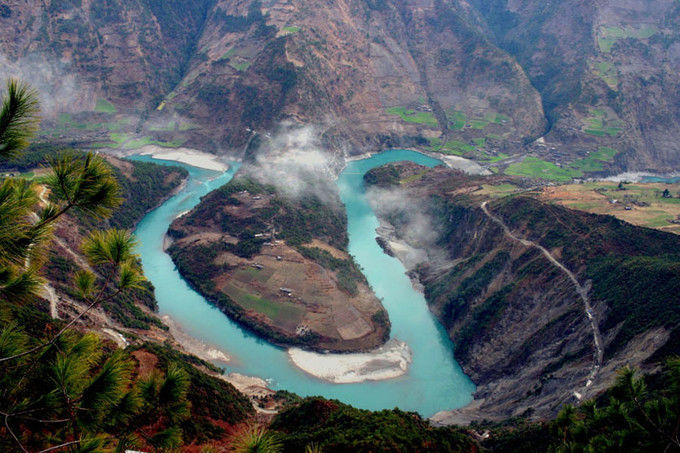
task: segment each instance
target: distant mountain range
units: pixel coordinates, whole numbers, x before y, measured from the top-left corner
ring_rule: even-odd
[[[308,0],[174,0],[106,1],[53,0],[44,2],[3,2],[0,9],[0,39],[8,73],[19,73],[43,88],[52,111],[43,124],[49,138],[115,147],[133,136],[143,136],[160,143],[185,144],[219,153],[242,153],[254,133],[272,131],[282,119],[321,125],[325,145],[337,151],[356,153],[397,146],[408,146],[461,155],[501,166],[508,156],[531,154],[563,165],[606,146],[618,151],[608,171],[633,170],[671,171],[680,167],[680,33],[680,4],[673,0],[584,2],[580,0],[554,2],[491,0],[327,0],[312,2]],[[79,110],[96,113],[78,117]]]

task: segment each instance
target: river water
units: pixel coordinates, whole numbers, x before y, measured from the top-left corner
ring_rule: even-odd
[[[385,254],[375,241],[375,230],[379,224],[365,197],[362,177],[369,169],[394,161],[409,160],[432,167],[442,162],[416,152],[400,150],[390,150],[366,159],[350,162],[338,179],[340,195],[347,208],[349,240],[349,250],[363,270],[370,284],[388,311],[392,325],[392,337],[408,343],[413,352],[413,361],[406,375],[395,379],[351,384],[332,384],[307,375],[292,364],[285,350],[274,346],[244,330],[212,306],[182,279],[170,258],[163,250],[165,232],[174,218],[195,206],[202,196],[228,182],[239,168],[239,163],[232,163],[231,169],[224,174],[136,155],[134,159],[185,167],[190,175],[186,188],[147,215],[139,224],[136,231],[143,268],[147,278],[155,285],[160,314],[172,317],[186,333],[229,354],[233,359],[227,364],[217,363],[228,371],[261,377],[268,380],[272,389],[284,389],[305,396],[318,395],[339,400],[357,407],[374,410],[398,407],[403,410],[417,411],[427,418],[439,411],[459,408],[470,402],[475,388],[453,358],[452,345],[444,330],[428,310],[424,296],[413,289],[402,265],[398,260]]]

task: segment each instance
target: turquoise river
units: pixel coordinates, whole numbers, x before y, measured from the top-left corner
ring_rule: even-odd
[[[390,162],[408,160],[432,167],[442,162],[413,151],[390,150],[366,159],[350,162],[337,180],[341,198],[347,208],[350,252],[363,269],[370,284],[388,311],[392,324],[392,337],[407,343],[412,348],[413,362],[405,375],[396,379],[350,384],[332,384],[307,375],[292,364],[285,350],[274,346],[244,330],[210,305],[182,279],[170,258],[163,250],[164,237],[170,222],[180,214],[191,209],[200,201],[200,197],[228,182],[239,168],[239,163],[232,163],[231,169],[223,174],[171,162],[154,160],[158,163],[183,166],[189,171],[190,177],[185,188],[149,214],[141,221],[136,230],[143,267],[147,277],[154,285],[161,315],[170,315],[186,333],[229,354],[233,359],[227,364],[217,363],[227,371],[262,377],[267,380],[273,389],[285,389],[303,396],[319,395],[340,400],[358,407],[375,410],[398,407],[403,410],[417,411],[427,418],[439,411],[462,407],[471,401],[475,386],[465,375],[453,357],[452,344],[444,330],[428,310],[423,295],[414,290],[401,263],[383,252],[374,240],[378,221],[365,197],[362,177],[370,169]],[[153,160],[146,157],[135,156],[138,160]]]

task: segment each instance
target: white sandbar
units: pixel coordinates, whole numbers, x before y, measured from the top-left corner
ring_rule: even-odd
[[[134,154],[149,155],[153,158],[174,161],[201,168],[223,172],[229,170],[229,165],[221,161],[220,157],[212,154],[189,148],[165,148],[155,145],[147,145],[139,149],[133,151]]]
[[[412,352],[406,343],[392,339],[382,347],[371,352],[346,354],[323,354],[307,351],[297,348],[292,348],[288,350],[289,357],[296,366],[311,375],[330,382],[340,384],[357,383],[372,380],[381,380],[392,379],[403,375],[407,372],[409,365],[412,361]]]

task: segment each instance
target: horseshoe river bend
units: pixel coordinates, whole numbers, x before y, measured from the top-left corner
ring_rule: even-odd
[[[423,295],[414,289],[400,261],[384,253],[375,240],[375,229],[380,225],[364,194],[363,175],[372,168],[391,162],[407,160],[432,167],[442,162],[414,151],[390,150],[365,159],[349,162],[337,180],[340,196],[347,209],[350,252],[362,268],[369,283],[387,310],[392,324],[391,338],[407,344],[410,349],[408,368],[402,376],[383,380],[367,380],[351,383],[334,383],[314,377],[297,367],[286,350],[272,345],[242,328],[211,305],[185,282],[163,249],[165,234],[172,220],[195,206],[202,196],[228,182],[239,168],[239,164],[233,161],[229,170],[223,173],[143,156],[133,158],[169,165],[184,166],[190,173],[185,187],[156,209],[147,214],[136,229],[142,263],[146,276],[155,285],[160,314],[172,318],[186,334],[228,354],[230,358],[228,363],[215,362],[229,373],[234,372],[266,379],[270,388],[287,390],[303,396],[319,395],[344,402],[360,408],[375,410],[398,407],[403,410],[416,411],[428,418],[439,411],[459,408],[471,402],[475,386],[463,372],[453,357],[452,344],[443,328],[429,311]],[[320,363],[332,361],[334,357],[319,357]],[[304,352],[308,361],[315,358]]]

